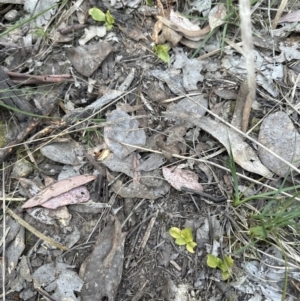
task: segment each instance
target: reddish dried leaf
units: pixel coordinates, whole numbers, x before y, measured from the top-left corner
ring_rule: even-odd
[[[82,186],[83,187],[78,187],[70,190],[70,191],[63,193],[49,200],[42,204],[40,205],[43,207],[51,209],[55,209],[62,206],[79,203],[86,202],[88,201],[90,196],[89,192],[86,187]]]
[[[198,184],[198,176],[193,172],[189,170],[185,170],[176,168],[171,168],[163,167],[162,169],[165,179],[176,189],[180,191],[181,191],[182,187],[185,187],[194,190],[199,191],[203,191],[203,188],[199,182]]]
[[[72,189],[83,185],[89,182],[94,180],[97,176],[87,175],[79,175],[81,176],[76,176],[68,178],[51,185],[47,187],[35,196],[27,201],[22,207],[23,209],[38,206],[44,203],[50,199],[55,197]]]
[[[280,18],[278,23],[289,22],[296,22],[300,21],[300,10],[296,10],[298,11],[295,11],[291,13],[287,14],[284,16]]]

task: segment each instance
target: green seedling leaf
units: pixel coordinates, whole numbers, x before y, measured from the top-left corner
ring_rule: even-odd
[[[196,245],[198,244],[192,241],[188,243],[187,242],[186,247],[187,251],[191,253],[194,253],[194,247],[198,246]]]
[[[169,233],[174,239],[175,237],[175,243],[178,245],[183,246],[181,245],[186,245],[186,248],[188,252],[194,253],[194,247],[198,246],[197,245],[194,241],[193,243],[192,229],[190,228],[186,228],[182,230],[176,227],[173,227],[169,229]]]
[[[184,238],[182,237],[178,237],[175,241],[176,244],[179,245],[186,245],[187,244]]]
[[[172,227],[171,229],[170,227],[169,233],[172,237],[176,239],[180,237],[181,235],[181,231],[180,229],[176,227]]]
[[[107,30],[108,30],[112,29],[114,22],[115,24],[115,20],[114,18],[111,14],[109,10],[106,13],[106,21],[105,26],[106,24]]]
[[[89,15],[91,15],[94,20],[97,21],[102,22],[106,22],[106,15],[99,9],[95,7],[89,10]]]
[[[222,279],[224,280],[228,280],[231,276],[231,274],[227,271],[223,272],[222,273]]]
[[[191,228],[186,228],[181,231],[181,236],[185,239],[186,243],[192,242],[193,241],[192,230]]]
[[[155,45],[153,48],[154,51],[159,58],[163,61],[167,63],[168,61],[169,63],[170,58],[168,52],[170,49],[170,47],[166,44],[163,44],[159,45]]]
[[[249,234],[252,236],[259,237],[257,238],[265,239],[267,236],[267,232],[265,228],[261,226],[257,226],[255,227],[251,227],[249,230]]]
[[[226,263],[225,265],[223,261],[222,264],[219,266],[217,267],[224,273],[228,271],[228,266],[227,268]]]
[[[232,268],[234,264],[234,260],[229,256],[224,256],[224,260],[223,260],[225,265],[227,266],[227,269],[231,269]]]
[[[230,256],[224,256],[223,262],[220,258],[219,258],[211,254],[208,254],[207,257],[207,265],[212,268],[219,268],[222,272],[222,279],[225,280],[229,279],[231,276],[231,268],[233,267],[234,261]]]
[[[211,254],[208,254],[207,257],[207,265],[212,268],[216,268],[221,266],[222,264],[222,260],[219,258]]]
[[[154,7],[154,2],[151,0],[146,0],[146,3],[147,5],[152,7],[153,5]]]

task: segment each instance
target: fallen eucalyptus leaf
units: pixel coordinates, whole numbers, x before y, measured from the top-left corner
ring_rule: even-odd
[[[228,153],[232,153],[234,161],[246,170],[260,175],[269,178],[272,176],[272,172],[265,166],[261,162],[259,158],[253,149],[246,143],[241,135],[226,125],[220,122],[215,121],[208,117],[201,117],[195,114],[187,113],[180,113],[175,116],[188,121],[199,127],[203,130],[210,134],[215,138],[221,143],[222,143],[227,150]]]
[[[85,260],[80,269],[79,275],[85,283],[81,291],[81,301],[95,301],[108,300],[112,301],[115,300],[116,295],[119,284],[122,278],[122,274],[124,257],[124,244],[126,233],[121,233],[121,224],[115,215],[115,220],[114,224],[110,221],[100,234],[96,242],[95,248],[89,257]]]
[[[191,189],[197,191],[203,191],[203,189],[202,185],[198,182],[198,178],[197,174],[189,170],[185,170],[177,168],[171,168],[163,167],[162,169],[164,178],[176,189],[179,191],[181,191],[183,187]]]
[[[25,203],[24,203],[22,207],[23,209],[38,206],[42,204],[50,199],[68,191],[72,189],[83,185],[91,181],[95,180],[96,176],[86,175],[79,175],[81,176],[76,176],[68,178],[48,186],[32,198],[30,199]]]

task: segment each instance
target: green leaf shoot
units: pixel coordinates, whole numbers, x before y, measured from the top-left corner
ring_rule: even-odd
[[[231,276],[232,273],[231,273],[233,265],[234,265],[234,260],[229,256],[224,256],[223,260],[222,260],[218,257],[215,256],[211,254],[208,254],[207,257],[207,265],[212,268],[219,268],[222,272],[222,279],[224,280],[228,280]]]
[[[89,16],[90,14],[95,21],[104,22],[106,21],[106,15],[99,9],[95,7],[94,7],[89,10]]]
[[[111,14],[109,10],[106,13],[106,20],[105,25],[107,28],[107,30],[111,30],[112,29],[115,22],[115,20]]]
[[[170,58],[168,52],[170,49],[169,45],[167,44],[161,44],[159,45],[155,45],[154,44],[153,49],[155,53],[162,61],[166,63],[169,62]]]
[[[175,241],[176,244],[179,245],[186,245],[187,243],[185,239],[183,238],[185,237],[178,237]]]
[[[188,250],[190,253],[194,253],[194,249],[197,245],[195,242],[191,241],[192,242],[188,242],[186,245],[187,252]]]
[[[104,22],[105,27],[106,25],[107,30],[111,30],[112,29],[115,22],[115,20],[113,16],[111,14],[109,10],[105,13],[103,12],[99,9],[95,7],[94,7],[89,10],[89,15],[91,15],[94,20],[100,22]]]
[[[181,231],[181,236],[184,237],[185,240],[188,244],[188,242],[192,242],[193,241],[192,230],[191,228],[186,228]]]
[[[212,268],[216,268],[220,266],[222,264],[222,260],[219,258],[211,254],[208,254],[207,257],[207,265]]]
[[[151,7],[155,5],[154,4],[153,0],[146,0],[146,4]]]
[[[180,229],[176,227],[172,227],[171,229],[170,227],[169,233],[172,237],[176,239],[176,238],[180,237],[181,233],[181,230]]]
[[[175,243],[180,246],[186,245],[187,252],[194,253],[194,249],[197,245],[193,240],[192,229],[190,228],[185,228],[182,230],[176,227],[173,227],[169,229],[169,233],[174,239],[175,237]]]

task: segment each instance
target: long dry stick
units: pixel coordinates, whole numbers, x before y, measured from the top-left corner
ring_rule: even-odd
[[[254,63],[253,42],[252,37],[251,14],[250,5],[249,0],[239,0],[240,7],[239,8],[241,33],[243,45],[243,49],[246,62],[247,76],[249,92],[245,105],[243,115],[243,132],[247,131],[247,127],[249,120],[251,106],[255,99],[256,89],[255,68]]]

